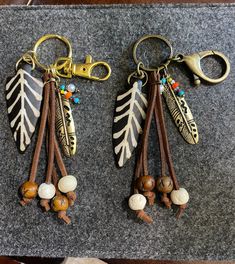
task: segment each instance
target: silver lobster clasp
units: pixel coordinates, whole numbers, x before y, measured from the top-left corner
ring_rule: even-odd
[[[216,51],[204,51],[190,55],[182,55],[180,54],[175,56],[174,60],[178,62],[185,62],[186,64],[192,72],[194,76],[194,82],[196,85],[200,85],[201,81],[199,80],[201,79],[209,83],[214,84],[224,81],[227,77],[230,71],[230,63],[228,59],[223,53]],[[224,74],[220,78],[214,79],[211,78],[205,75],[202,70],[201,65],[201,59],[202,59],[208,56],[215,56],[219,57],[224,61],[225,65],[225,70]]]

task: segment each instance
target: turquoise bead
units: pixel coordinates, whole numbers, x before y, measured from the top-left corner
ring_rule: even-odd
[[[176,94],[181,97],[184,96],[185,93],[184,90],[178,90],[180,91]]]
[[[162,77],[161,82],[163,85],[166,84],[167,81],[166,78],[163,78]]]
[[[80,103],[80,99],[76,97],[76,98],[73,99],[73,100],[75,104],[79,104]]]
[[[63,83],[61,86],[60,84],[60,89],[64,91],[65,89],[65,85]]]

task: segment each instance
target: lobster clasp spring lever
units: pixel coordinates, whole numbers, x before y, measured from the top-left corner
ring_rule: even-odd
[[[91,55],[87,55],[85,61],[85,63],[77,64],[73,64],[71,58],[62,57],[57,60],[55,64],[55,66],[57,73],[60,77],[71,78],[72,78],[73,75],[92,80],[100,81],[104,81],[108,79],[110,77],[111,73],[111,69],[108,63],[101,61],[96,62],[92,62],[92,58]],[[107,72],[106,76],[102,77],[94,76],[92,74],[93,69],[98,66],[103,66],[107,71]],[[61,68],[60,65],[64,65]],[[64,62],[67,61],[67,63]]]
[[[192,72],[194,76],[194,82],[196,85],[200,85],[201,81],[199,80],[201,79],[209,83],[214,84],[224,81],[227,77],[230,71],[230,63],[228,59],[223,53],[216,51],[204,51],[190,55],[178,55],[173,59],[179,62],[185,62],[186,64]],[[201,65],[201,60],[208,56],[215,56],[219,57],[224,61],[225,65],[225,69],[224,73],[221,77],[214,79],[211,78],[205,75],[202,70]]]

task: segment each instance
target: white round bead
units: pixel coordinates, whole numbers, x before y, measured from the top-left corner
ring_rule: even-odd
[[[161,84],[159,88],[160,88],[160,93],[161,95],[164,91],[164,85]]]
[[[138,210],[143,210],[145,207],[147,201],[145,197],[141,194],[136,194],[132,195],[129,199],[129,202],[128,202],[130,209],[135,210],[135,211]]]
[[[179,190],[174,190],[172,191],[170,197],[171,195],[171,199],[173,203],[174,204],[179,205],[183,205],[187,203],[189,199],[189,195],[186,189],[182,188],[179,188]]]
[[[67,90],[73,93],[77,90],[76,89],[75,85],[71,83],[71,85],[70,83],[67,87]]]
[[[77,180],[74,176],[70,175],[68,175],[63,177],[59,180],[58,184],[58,188],[61,192],[66,193],[72,191],[74,191],[76,189],[77,185]]]
[[[56,190],[54,185],[50,183],[51,184],[43,183],[39,186],[38,191],[38,196],[42,199],[50,199],[54,197],[55,195]]]

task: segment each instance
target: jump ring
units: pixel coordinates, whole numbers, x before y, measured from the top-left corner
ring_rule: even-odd
[[[41,44],[45,41],[49,39],[54,39],[52,38],[58,39],[63,42],[64,42],[68,49],[68,53],[67,57],[70,58],[72,58],[72,48],[70,43],[68,39],[59,35],[53,34],[47,34],[40,38],[36,43],[33,48],[33,58],[35,62],[36,65],[41,68],[45,70],[51,69],[49,68],[51,67],[44,64],[40,63],[37,57],[37,50],[40,44]],[[64,64],[66,64],[65,62]]]
[[[165,62],[166,67],[170,62],[173,56],[173,49],[171,43],[164,37],[160,35],[145,35],[136,42],[133,48],[133,58],[136,64],[138,65],[141,61],[137,59],[137,49],[140,44],[141,43],[146,40],[149,39],[154,38],[159,39],[165,43],[170,49],[170,54],[168,59],[166,63]],[[141,69],[143,69],[145,71],[155,71],[160,67],[152,68],[146,68],[142,62]]]

